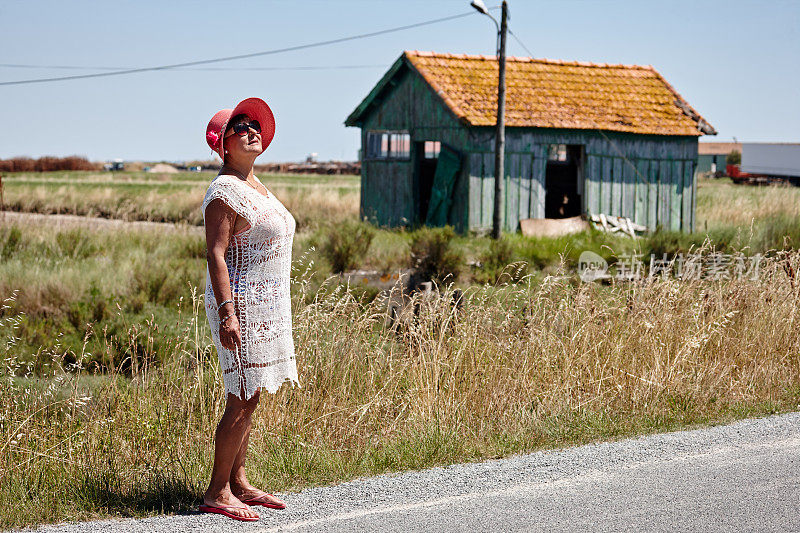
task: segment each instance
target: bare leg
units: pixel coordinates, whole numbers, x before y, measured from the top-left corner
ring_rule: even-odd
[[[231,491],[241,499],[248,499],[252,492],[256,490],[247,479],[245,469],[245,464],[249,442],[249,439],[252,427],[252,421],[249,420],[243,436],[241,445],[236,455],[231,470],[230,481]],[[257,391],[252,400],[258,402],[261,393]]]
[[[285,503],[277,498],[253,486],[246,477],[245,464],[252,425],[250,420],[243,437],[241,445],[232,466],[230,481],[231,492],[242,501],[256,499],[268,503],[280,505]],[[251,401],[258,401],[260,392],[257,392]]]
[[[215,435],[215,451],[214,462],[210,484],[204,496],[204,504],[213,506],[238,507],[243,509],[230,509],[231,513],[243,517],[258,517],[258,514],[251,510],[245,505],[232,493],[230,481],[234,464],[251,426],[251,416],[258,402],[258,395],[248,401],[243,401],[232,394],[228,394],[225,411],[217,427]]]

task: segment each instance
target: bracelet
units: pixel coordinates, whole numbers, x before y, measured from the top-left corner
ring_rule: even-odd
[[[222,303],[218,305],[217,310],[217,312],[225,305],[228,303],[233,303],[233,299],[229,299],[222,302]]]
[[[235,316],[235,313],[231,313],[220,320],[220,326],[224,325],[225,322],[232,317]]]

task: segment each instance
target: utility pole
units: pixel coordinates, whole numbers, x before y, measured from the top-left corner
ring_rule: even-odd
[[[501,20],[499,35],[498,64],[499,70],[496,132],[495,147],[495,169],[494,174],[495,180],[494,206],[492,236],[495,239],[500,239],[502,233],[503,217],[504,174],[505,116],[505,92],[506,84],[505,80],[506,68],[506,42],[508,11],[507,1],[503,0]]]

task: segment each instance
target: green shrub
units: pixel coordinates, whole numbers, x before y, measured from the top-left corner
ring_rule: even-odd
[[[98,245],[86,235],[86,232],[79,229],[71,229],[56,234],[56,241],[61,257],[76,259],[80,259],[90,257],[98,252]]]
[[[512,262],[513,254],[513,249],[512,244],[506,239],[502,238],[500,239],[493,239],[490,243],[488,253],[482,257],[482,262],[487,268],[498,269],[502,269],[503,268]]]
[[[173,259],[164,264],[154,264],[150,262],[138,263],[134,265],[130,287],[129,297],[133,297],[134,310],[140,307],[136,297],[143,298],[152,303],[167,306],[176,305],[181,296],[189,297],[189,282],[196,283],[201,277],[193,270],[192,265],[177,259]]]
[[[455,281],[459,276],[464,260],[461,250],[454,248],[452,244],[455,233],[451,226],[446,226],[442,228],[422,228],[412,233],[411,252],[411,267],[415,269],[420,278],[434,281],[441,284]]]
[[[8,259],[13,256],[20,246],[21,236],[21,230],[16,226],[12,226],[7,230],[0,234],[0,243],[3,243],[0,247],[0,258],[4,259]]]
[[[178,240],[179,246],[178,253],[180,257],[192,259],[206,259],[207,255],[206,241],[204,237],[202,236],[189,235]]]
[[[608,261],[613,260],[616,255],[621,254],[635,253],[637,242],[628,237],[606,233],[592,228],[583,232],[555,237],[523,237],[516,239],[514,247],[517,258],[527,261],[532,267],[541,270],[558,266],[563,261],[566,269],[577,269],[580,254],[584,251],[593,251]]]
[[[362,262],[368,251],[375,234],[374,227],[362,222],[345,222],[332,226],[327,230],[321,250],[324,257],[329,261],[334,272],[339,273],[356,268]]]
[[[488,250],[480,256],[481,270],[474,277],[475,281],[479,283],[495,283],[502,281],[519,282],[528,272],[528,264],[522,260],[513,264],[514,250],[514,246],[507,238],[502,238],[498,240],[493,239],[490,241]]]
[[[83,299],[75,300],[70,303],[66,313],[67,319],[75,330],[83,332],[88,324],[97,324],[102,322],[108,318],[111,314],[111,309],[109,303],[105,297],[97,287],[92,286],[88,295],[84,295]]]

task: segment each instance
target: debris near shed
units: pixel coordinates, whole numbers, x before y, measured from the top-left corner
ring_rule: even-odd
[[[633,238],[637,238],[637,232],[642,233],[646,231],[646,227],[632,222],[630,218],[624,217],[620,217],[602,214],[591,215],[590,219],[595,225],[595,227],[609,233],[619,232],[628,235]]]
[[[581,216],[573,216],[575,217],[562,218],[558,219],[554,218],[543,218],[523,219],[519,221],[521,233],[525,236],[542,237],[557,237],[570,234],[577,233],[588,230],[590,227],[589,223]]]

